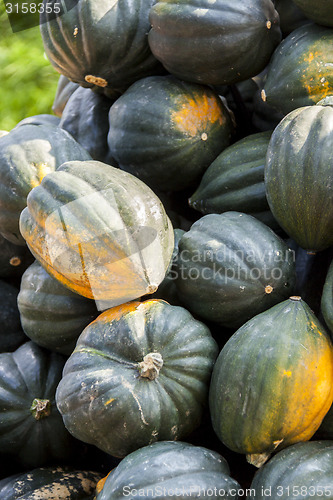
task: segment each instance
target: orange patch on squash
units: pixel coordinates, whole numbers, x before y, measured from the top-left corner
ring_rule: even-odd
[[[183,102],[180,109],[172,112],[172,120],[180,131],[187,135],[194,137],[198,136],[202,138],[203,131],[209,131],[209,125],[217,123],[221,126],[224,120],[219,101],[213,96],[205,94],[203,95],[196,95],[195,98],[188,98],[187,102]]]
[[[304,85],[310,99],[316,103],[320,100],[326,97],[332,93],[333,88],[329,81],[329,74],[331,71],[323,61],[323,54],[319,51],[313,51],[315,52],[310,52],[304,57],[304,61],[307,65],[305,70],[303,72]]]

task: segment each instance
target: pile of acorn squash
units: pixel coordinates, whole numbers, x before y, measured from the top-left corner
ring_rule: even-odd
[[[40,19],[42,42],[51,64],[61,75],[51,114],[28,117],[0,137],[0,457],[1,461],[0,500],[64,499],[118,500],[122,498],[187,498],[266,499],[333,498],[333,8],[331,0],[189,0],[82,0],[64,3],[59,15],[53,10],[56,0],[45,0]]]

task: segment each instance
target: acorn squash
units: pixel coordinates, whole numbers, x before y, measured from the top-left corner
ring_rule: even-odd
[[[225,344],[214,366],[209,395],[211,416],[214,429],[221,441],[233,451],[246,454],[249,462],[260,467],[272,453],[295,443],[309,440],[313,435],[331,406],[333,398],[333,347],[330,337],[305,302],[296,296],[280,303],[253,318],[243,325]]]
[[[56,394],[57,405],[67,428],[78,439],[91,444],[116,457],[122,457],[139,448],[155,441],[168,440],[178,440],[187,435],[199,425],[208,394],[208,386],[212,368],[217,354],[217,346],[208,328],[202,323],[194,319],[190,313],[184,309],[159,300],[150,300],[143,302],[131,302],[105,311],[83,331],[72,354],[66,363]]]
[[[261,72],[268,63],[273,52],[281,38],[278,15],[271,0],[244,0],[235,3],[231,0],[181,0],[158,0],[151,9],[149,17],[152,28],[149,33],[148,39],[152,52],[170,73],[181,79],[194,82],[215,85],[231,84],[242,81]]]
[[[109,165],[95,161],[82,162],[76,161],[64,163],[57,171],[45,176],[42,183],[31,191],[27,201],[28,207],[21,213],[20,226],[21,232],[32,252],[48,273],[70,289],[88,298],[95,299],[100,310],[108,308],[156,291],[159,283],[163,280],[172,255],[174,240],[172,226],[159,199],[148,187],[135,177]]]
[[[190,230],[180,238],[176,269],[176,282],[179,299],[194,314],[206,320],[218,323],[229,328],[237,328],[250,318],[286,298],[292,293],[295,282],[295,268],[294,255],[283,240],[264,224],[250,215],[234,212],[227,213],[206,215],[193,224]]]
[[[305,15],[307,18],[312,19],[315,23],[329,27],[333,27],[333,8],[331,0],[317,0],[315,3],[311,0],[293,0],[298,7]]]
[[[84,329],[98,314],[95,302],[71,291],[46,272],[36,260],[23,274],[17,301],[22,327],[26,335],[37,344],[50,350],[70,355],[75,347],[77,339]]]
[[[303,248],[311,253],[323,250],[333,244],[333,172],[331,167],[333,160],[333,110],[332,106],[319,104],[315,106],[308,106],[299,108],[289,113],[274,130],[268,148],[265,167],[265,183],[268,202],[273,215],[283,230]]]
[[[22,329],[19,311],[17,305],[17,300],[18,292],[17,288],[2,280],[0,280],[0,305],[1,303],[0,312],[0,353],[11,352],[17,349],[22,344],[28,340]]]
[[[143,79],[132,85],[110,108],[108,142],[111,153],[121,168],[135,175],[152,187],[164,191],[178,191],[192,185],[199,180],[204,171],[222,150],[230,143],[234,130],[232,115],[215,92],[206,86],[181,81],[171,76],[156,76]]]

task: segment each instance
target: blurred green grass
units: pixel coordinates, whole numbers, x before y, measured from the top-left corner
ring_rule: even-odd
[[[44,54],[43,44],[38,27],[28,29],[17,33],[13,33],[2,3],[1,1],[0,12],[0,66],[1,70],[0,97],[0,130],[10,130],[22,119],[33,115],[45,113],[52,113],[52,106],[59,75],[53,68]]]

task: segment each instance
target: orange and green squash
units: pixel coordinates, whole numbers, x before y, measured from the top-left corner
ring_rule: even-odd
[[[171,76],[156,76],[142,79],[131,86],[110,108],[108,142],[111,153],[121,168],[135,175],[152,187],[162,191],[178,191],[192,185],[199,180],[204,171],[222,150],[230,144],[234,129],[234,125],[231,114],[216,92],[206,86],[185,82]]]
[[[214,366],[210,389],[210,408],[212,421],[215,432],[222,442],[233,451],[246,454],[249,462],[260,467],[272,453],[295,443],[309,440],[315,433],[332,404],[333,396],[333,347],[330,337],[305,302],[296,296],[280,303],[253,318],[242,326],[225,344]]]
[[[48,273],[70,289],[88,298],[95,299],[99,310],[103,310],[139,297],[147,293],[153,293],[164,278],[172,255],[174,242],[172,226],[159,199],[145,184],[135,177],[109,165],[96,161],[78,162],[66,162],[56,171],[46,176],[40,185],[32,190],[28,197],[26,209],[21,213],[20,228],[23,236],[32,252]]]

